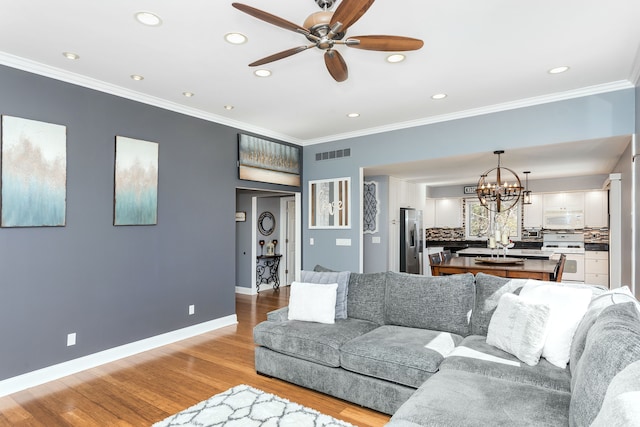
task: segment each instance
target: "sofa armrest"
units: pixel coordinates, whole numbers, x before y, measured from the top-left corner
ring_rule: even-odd
[[[267,320],[270,321],[284,321],[288,320],[288,306],[287,306],[267,313]]]

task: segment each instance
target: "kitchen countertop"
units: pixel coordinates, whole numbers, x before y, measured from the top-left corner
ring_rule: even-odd
[[[545,251],[538,249],[517,249],[508,249],[507,256],[520,258],[541,259],[549,259],[553,255],[554,251]],[[458,256],[487,256],[491,255],[491,248],[468,248],[457,251]],[[503,249],[495,249],[494,253],[504,254]]]

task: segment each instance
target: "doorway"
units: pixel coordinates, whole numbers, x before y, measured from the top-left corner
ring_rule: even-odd
[[[253,189],[237,188],[236,193],[236,218],[245,218],[244,222],[236,219],[236,258],[235,267],[236,275],[235,293],[253,295],[257,293],[257,270],[258,256],[267,255],[268,244],[275,243],[275,253],[282,256],[279,263],[278,272],[278,279],[281,286],[287,286],[300,277],[301,263],[301,193],[270,191]],[[267,236],[258,225],[259,219],[264,213],[271,214],[273,218],[273,229]],[[262,283],[259,288],[261,292],[273,288],[275,282],[271,279],[269,283]]]

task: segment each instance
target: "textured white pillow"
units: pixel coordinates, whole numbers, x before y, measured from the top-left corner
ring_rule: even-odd
[[[551,310],[549,325],[549,330],[543,350],[542,355],[547,361],[556,366],[564,369],[569,361],[571,345],[575,332],[591,301],[592,293],[589,289],[579,289],[556,284],[538,283],[531,281],[524,286],[520,293],[521,297],[531,302],[548,305]]]
[[[550,314],[550,309],[548,305],[532,303],[516,295],[508,293],[501,297],[489,324],[486,342],[515,356],[528,365],[533,366],[538,364],[548,332],[548,322]]]
[[[290,287],[290,293],[288,313],[288,319],[331,324],[335,323],[335,308],[338,284],[318,284],[298,282],[293,282]]]

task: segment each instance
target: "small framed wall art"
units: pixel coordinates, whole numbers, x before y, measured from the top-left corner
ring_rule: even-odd
[[[158,177],[158,143],[117,136],[116,140],[114,200],[114,225],[157,225]]]
[[[2,227],[21,227],[66,226],[66,185],[67,163],[66,126],[2,115],[2,178],[1,223]]]
[[[314,229],[346,229],[351,228],[351,224],[350,219],[351,215],[350,208],[350,177],[309,181],[309,228]]]

